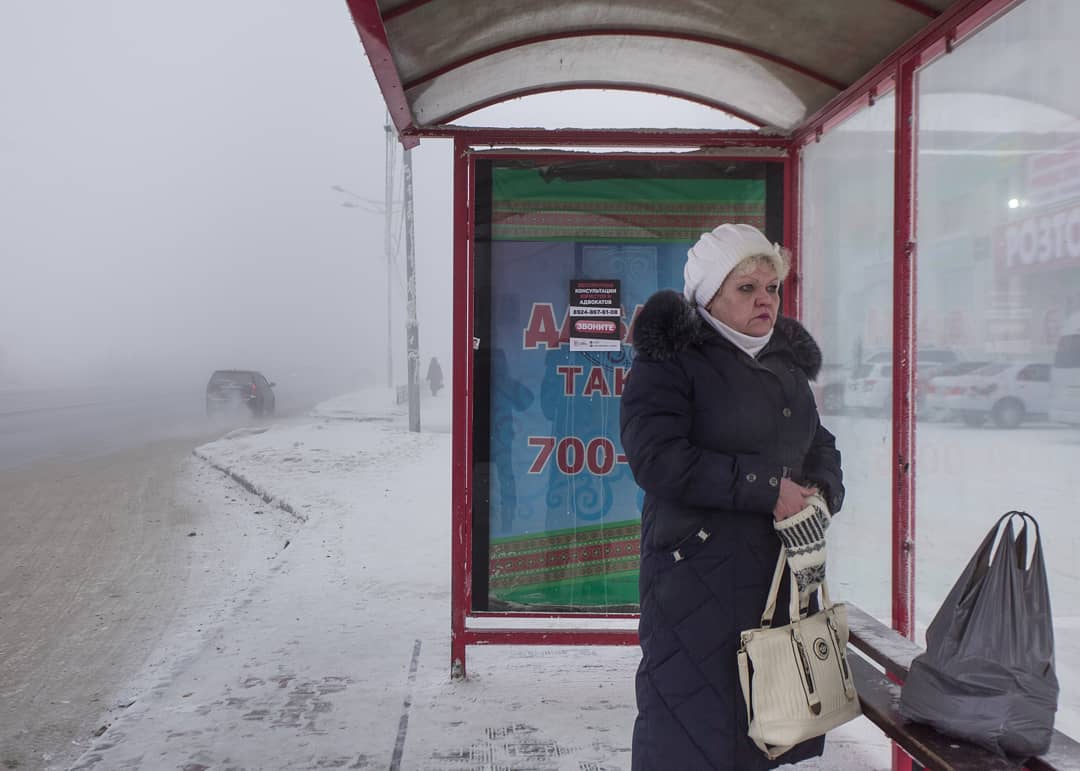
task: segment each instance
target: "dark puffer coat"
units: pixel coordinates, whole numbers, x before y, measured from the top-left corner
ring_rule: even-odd
[[[667,289],[652,296],[633,324],[635,358],[621,401],[621,440],[636,482],[645,492],[642,519],[639,631],[643,657],[636,678],[638,713],[633,736],[634,771],[695,770],[751,771],[770,768],[822,754],[824,738],[807,741],[772,762],[748,739],[746,710],[739,686],[736,655],[740,631],[758,626],[780,547],[772,518],[782,476],[821,488],[834,513],[841,508],[844,494],[839,456],[833,435],[821,426],[809,384],[820,368],[821,354],[817,344],[797,321],[779,318],[770,341],[755,360],[717,333],[679,293]],[[788,587],[785,577],[773,624],[787,624]],[[702,529],[710,534],[704,542],[696,534]]]

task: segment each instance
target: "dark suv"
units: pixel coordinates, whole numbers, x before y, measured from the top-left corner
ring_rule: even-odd
[[[276,404],[273,389],[275,383],[268,381],[260,372],[245,370],[220,370],[213,373],[206,387],[206,413],[211,417],[232,411],[242,406],[250,410],[251,414],[256,417],[270,416],[274,414]]]

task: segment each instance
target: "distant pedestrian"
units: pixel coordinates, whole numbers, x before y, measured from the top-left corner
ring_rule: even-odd
[[[432,357],[430,361],[425,379],[429,382],[429,386],[433,396],[437,395],[438,391],[442,389],[443,385],[443,375],[441,367],[436,357]]]

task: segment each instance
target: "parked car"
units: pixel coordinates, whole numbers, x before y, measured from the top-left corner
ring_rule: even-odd
[[[959,362],[961,357],[954,350],[946,348],[918,347],[916,356],[917,364],[920,368],[929,367],[935,367],[953,364]],[[867,356],[863,361],[870,364],[885,363],[892,363],[892,350],[881,350]]]
[[[259,372],[248,370],[218,370],[212,374],[206,388],[206,414],[211,417],[246,408],[254,417],[264,417],[273,415],[276,407],[276,401],[273,389],[276,384],[270,381]]]
[[[1050,398],[1050,364],[1039,362],[992,363],[963,375],[935,377],[927,387],[926,402],[929,408],[948,410],[958,416],[968,425],[981,426],[990,418],[1001,428],[1015,428],[1025,421],[1047,417]]]
[[[929,406],[926,401],[926,394],[937,378],[964,375],[977,370],[992,363],[986,360],[975,360],[973,361],[962,361],[950,364],[920,369],[916,381],[916,402],[919,418],[932,420],[949,418],[948,410]]]
[[[1080,314],[1075,314],[1068,319],[1062,329],[1062,333],[1058,341],[1050,377],[1050,419],[1057,421],[1080,426]]]
[[[860,410],[874,414],[884,413],[888,410],[891,402],[892,384],[892,365],[881,363],[865,363],[855,367],[844,386],[843,403],[845,408]]]
[[[844,401],[845,407],[861,409],[873,414],[887,413],[892,403],[892,353],[889,349],[869,354],[864,362],[855,368],[845,385]],[[922,397],[919,380],[930,376],[940,368],[958,363],[961,359],[954,350],[942,348],[918,348],[916,359],[916,378],[915,395],[917,407],[921,407]]]
[[[844,407],[845,375],[846,365],[833,363],[824,363],[816,379],[812,381],[811,386],[818,409],[823,414],[837,414],[843,411]]]

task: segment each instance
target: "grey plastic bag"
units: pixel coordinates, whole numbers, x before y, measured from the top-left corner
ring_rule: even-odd
[[[928,724],[945,734],[971,741],[1001,755],[1027,757],[1044,753],[1050,746],[1059,690],[1054,661],[1054,643],[1049,591],[1038,525],[1026,512],[1010,511],[991,529],[938,611],[927,631],[927,651],[914,659],[901,693],[900,712],[907,719]],[[1033,555],[1028,563],[1029,537],[1034,536]],[[1015,516],[1022,524],[1016,536],[1012,527]],[[1000,531],[1001,536],[996,552],[993,545]]]

